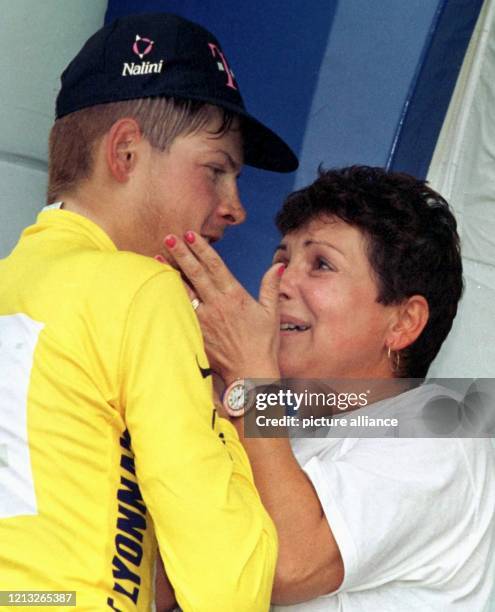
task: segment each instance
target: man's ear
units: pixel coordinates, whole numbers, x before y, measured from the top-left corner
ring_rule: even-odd
[[[108,168],[114,179],[121,183],[126,182],[133,171],[136,165],[138,157],[138,149],[143,138],[141,130],[137,121],[131,118],[124,118],[115,122],[107,134],[106,139],[106,157]]]
[[[415,295],[408,298],[397,306],[396,317],[387,335],[386,343],[386,347],[394,351],[400,351],[413,343],[420,335],[428,322],[429,314],[429,306],[427,300],[421,295]]]

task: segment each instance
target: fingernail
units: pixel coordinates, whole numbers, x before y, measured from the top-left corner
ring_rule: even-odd
[[[278,276],[282,276],[286,268],[286,265],[284,264],[282,264],[278,270],[277,272]]]
[[[185,239],[189,244],[193,244],[195,240],[195,237],[194,232],[190,231],[187,231],[185,234]]]
[[[159,254],[155,256],[154,259],[161,263],[165,263],[165,258]]]
[[[169,248],[173,248],[176,244],[176,238],[172,235],[170,235],[166,237],[164,241],[165,245]]]

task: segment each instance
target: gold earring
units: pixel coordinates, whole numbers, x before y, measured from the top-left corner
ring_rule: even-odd
[[[396,374],[399,370],[400,366],[400,353],[401,352],[397,351],[392,352],[390,346],[388,346],[387,356],[390,363],[391,371]]]

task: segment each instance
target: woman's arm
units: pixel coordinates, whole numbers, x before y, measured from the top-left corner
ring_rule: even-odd
[[[286,438],[244,438],[242,434],[243,423],[235,423],[250,459],[257,487],[265,506],[275,523],[279,537],[279,554],[272,598],[273,603],[288,604],[308,600],[336,590],[340,587],[344,576],[344,568],[339,549],[322,509],[319,499],[311,482],[296,460]]]
[[[243,419],[232,419],[251,462],[256,484],[264,504],[275,523],[279,537],[279,553],[273,595],[273,602],[287,604],[307,600],[336,590],[343,581],[344,570],[341,555],[314,488],[295,458],[287,439],[243,437]],[[273,266],[263,279],[259,302],[253,299],[232,276],[214,250],[199,236],[195,234],[195,241],[189,245],[178,239],[176,245],[170,252],[195,289],[202,302],[196,312],[202,328],[206,349],[212,368],[219,373],[227,384],[236,378],[265,378],[278,379],[280,375],[277,364],[279,320],[278,313],[278,288],[281,266]]]
[[[176,600],[174,591],[166,573],[160,554],[157,560],[155,584],[155,598],[156,612],[172,612],[176,607]]]

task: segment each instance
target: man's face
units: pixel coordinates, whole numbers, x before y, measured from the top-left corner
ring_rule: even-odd
[[[187,230],[193,230],[212,242],[220,239],[228,226],[240,224],[245,220],[246,213],[239,199],[237,182],[243,161],[242,137],[237,120],[233,122],[232,128],[220,137],[215,133],[221,124],[220,112],[215,111],[205,128],[193,134],[177,137],[166,152],[150,147],[149,163],[143,183],[143,196],[139,210],[138,224],[144,229],[140,252],[152,256],[162,251],[163,237],[172,233],[182,237]]]

